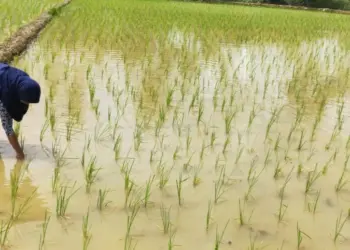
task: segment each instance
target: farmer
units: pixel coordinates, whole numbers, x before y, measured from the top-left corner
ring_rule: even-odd
[[[17,160],[24,160],[25,156],[23,150],[20,146],[16,135],[13,129],[13,119],[18,122],[22,120],[28,109],[30,103],[38,103],[41,95],[41,90],[40,86],[37,82],[30,78],[28,74],[16,68],[10,66],[6,64],[0,63],[0,115],[1,121],[9,142],[15,151]]]

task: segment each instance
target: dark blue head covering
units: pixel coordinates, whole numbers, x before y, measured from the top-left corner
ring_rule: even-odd
[[[22,102],[31,103],[37,103],[40,101],[41,91],[40,86],[37,82],[30,78],[28,74],[18,69],[5,64],[0,63],[0,100],[12,118],[17,121],[21,121],[26,113],[28,109],[28,104]]]

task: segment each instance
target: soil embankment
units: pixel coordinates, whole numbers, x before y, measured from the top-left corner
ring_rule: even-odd
[[[71,2],[71,0],[67,0],[60,4],[41,14],[38,18],[27,24],[21,27],[10,37],[2,44],[0,44],[0,62],[10,63],[16,56],[18,56],[24,52],[30,44],[53,18],[60,12],[60,10]]]

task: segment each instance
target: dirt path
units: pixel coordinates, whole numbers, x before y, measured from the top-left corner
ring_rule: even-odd
[[[48,11],[43,13],[43,14],[33,21],[21,27],[10,37],[2,44],[0,46],[0,62],[4,62],[9,63],[17,56],[21,54],[26,50],[28,46],[38,35],[52,19],[60,10],[71,2],[71,0],[67,0],[64,2],[54,7]]]

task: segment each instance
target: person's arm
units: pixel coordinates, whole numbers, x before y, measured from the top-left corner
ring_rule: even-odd
[[[13,122],[11,117],[8,113],[6,109],[3,106],[1,102],[0,104],[0,116],[2,125],[8,138],[8,140],[11,145],[15,151],[17,156],[17,159],[22,160],[24,159],[24,154],[22,149],[19,144],[17,137],[13,129]]]

